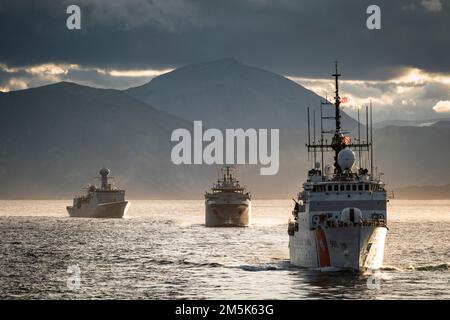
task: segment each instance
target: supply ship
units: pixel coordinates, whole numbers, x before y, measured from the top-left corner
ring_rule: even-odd
[[[205,225],[208,227],[244,227],[249,225],[251,220],[251,197],[249,192],[246,192],[245,188],[241,186],[235,175],[236,168],[226,165],[222,167],[220,177],[215,185],[214,184],[210,192],[205,192]]]
[[[335,93],[334,102],[322,101],[320,107],[320,137],[316,139],[315,129],[316,123],[314,118],[314,136],[311,142],[310,118],[308,109],[308,152],[313,154],[313,168],[308,171],[307,179],[303,184],[303,190],[299,193],[288,225],[290,261],[293,265],[310,268],[363,271],[379,269],[382,265],[387,228],[387,193],[380,174],[375,174],[373,163],[372,106],[366,106],[366,135],[365,140],[361,138],[361,128],[358,111],[358,135],[355,142],[341,128],[341,98],[339,94],[339,74],[336,62],[336,72],[332,75],[335,79]],[[330,150],[334,155],[334,163],[324,167],[324,154]],[[327,131],[323,129],[326,118],[334,121],[334,129]],[[334,109],[333,116],[324,116],[323,108],[327,105]],[[324,138],[325,134],[332,134],[331,139]],[[321,162],[316,160],[321,155]],[[364,163],[370,168],[363,168]]]
[[[71,217],[109,218],[122,218],[126,213],[131,203],[125,200],[125,190],[121,190],[114,187],[109,181],[110,170],[106,168],[102,168],[99,172],[101,181],[101,186],[97,187],[93,185],[88,186],[86,195],[73,198],[73,206],[68,206],[67,211]]]

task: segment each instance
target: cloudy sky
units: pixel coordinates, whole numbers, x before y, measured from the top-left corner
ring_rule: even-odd
[[[0,91],[7,91],[27,88],[64,80],[73,81],[87,85],[120,89],[141,84],[160,74],[184,65],[232,56],[243,63],[263,68],[283,75],[323,95],[333,92],[329,78],[333,60],[339,60],[344,77],[343,92],[349,99],[349,112],[373,99],[377,120],[450,118],[450,0],[390,0],[377,1],[355,0],[153,0],[66,0],[1,0],[0,5],[0,25],[2,32],[0,56]],[[68,30],[66,26],[66,7],[76,3],[81,9],[81,30]],[[381,30],[368,30],[366,26],[366,8],[375,3],[381,8]]]

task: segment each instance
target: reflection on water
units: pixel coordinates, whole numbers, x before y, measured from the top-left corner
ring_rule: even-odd
[[[66,217],[66,201],[0,201],[0,298],[40,298],[47,299],[118,298],[259,299],[325,299],[344,298],[348,299],[435,298],[450,299],[449,285],[450,201],[393,201],[389,209],[390,221],[384,267],[380,273],[363,275],[346,272],[308,270],[290,266],[288,259],[288,239],[286,223],[292,208],[289,200],[254,200],[253,205],[253,226],[248,228],[204,228],[203,201],[133,201],[127,218],[119,220],[78,219]],[[77,265],[80,269],[79,290],[68,283],[76,274],[66,272]]]

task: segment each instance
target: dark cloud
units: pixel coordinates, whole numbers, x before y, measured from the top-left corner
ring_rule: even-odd
[[[402,73],[405,67],[415,67],[433,72],[450,73],[450,41],[447,34],[450,29],[450,8],[448,2],[433,0],[422,0],[376,1],[382,11],[382,31],[369,31],[366,27],[366,8],[373,2],[364,0],[310,0],[306,1],[290,0],[273,1],[261,0],[136,0],[126,1],[110,0],[88,1],[84,0],[64,1],[47,0],[31,1],[3,0],[0,4],[0,27],[2,31],[2,49],[0,53],[0,62],[10,66],[25,66],[46,63],[76,64],[86,67],[127,69],[172,68],[191,63],[231,56],[247,64],[258,66],[289,76],[316,77],[322,78],[328,75],[332,63],[336,58],[342,62],[346,79],[387,79],[395,77]],[[66,29],[66,7],[70,4],[79,4],[82,10],[82,31],[70,31]]]

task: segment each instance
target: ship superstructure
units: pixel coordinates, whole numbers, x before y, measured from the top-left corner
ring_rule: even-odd
[[[245,187],[242,187],[236,177],[235,173],[236,169],[228,164],[222,167],[219,179],[213,186],[210,192],[205,192],[205,225],[208,227],[244,227],[250,225],[251,221],[251,197],[249,192],[246,192]]]
[[[341,129],[341,98],[339,94],[339,75],[336,62],[334,103],[327,101],[321,102],[320,111],[320,138],[316,139],[315,131],[311,142],[309,111],[308,107],[308,152],[313,153],[313,168],[308,171],[308,175],[302,191],[298,194],[288,227],[290,262],[294,265],[311,268],[331,268],[357,270],[379,269],[382,265],[387,227],[387,194],[380,175],[374,173],[373,158],[372,117],[372,106],[366,108],[366,138],[361,140],[361,129],[358,110],[358,135],[355,142]],[[334,153],[333,165],[324,166],[324,154],[327,150]],[[330,131],[323,130],[323,122],[326,118],[334,120],[334,129]],[[327,104],[334,108],[334,116],[323,116],[323,108]],[[330,142],[325,138],[325,134],[332,134]],[[363,168],[363,162],[370,167]],[[321,161],[316,160],[320,154]]]
[[[131,203],[125,200],[125,190],[118,189],[111,184],[109,178],[110,170],[106,168],[103,168],[99,171],[101,183],[100,187],[93,185],[88,185],[86,195],[75,197],[73,200],[73,205],[66,208],[71,217],[111,218],[122,218],[126,213]]]

